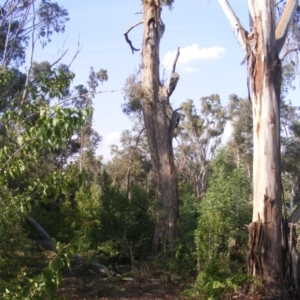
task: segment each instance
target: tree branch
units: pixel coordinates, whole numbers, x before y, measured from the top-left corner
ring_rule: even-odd
[[[173,65],[172,72],[170,79],[167,86],[166,85],[166,89],[168,97],[172,96],[171,95],[174,91],[176,87],[179,80],[180,76],[179,74],[175,72],[177,60],[178,60],[180,53],[180,48],[178,47],[177,53],[175,58],[174,61]]]
[[[143,21],[139,21],[139,22],[130,27],[124,34],[126,42],[129,44],[132,51],[132,54],[134,54],[134,51],[138,51],[141,49],[134,48],[131,41],[128,37],[128,33],[134,28],[139,25],[143,23]]]
[[[289,26],[294,15],[298,2],[297,0],[288,0],[285,7],[280,20],[276,28],[275,34],[276,42],[276,47],[278,54],[279,54],[283,47],[288,32]]]
[[[80,52],[83,46],[80,46],[80,41],[78,40],[76,53],[75,54],[72,59],[68,66],[69,69],[71,65],[77,56]]]
[[[75,99],[79,97],[84,97],[98,94],[105,93],[109,93],[122,91],[122,89],[118,89],[120,90],[113,90],[105,91],[93,92],[80,95],[76,95],[62,100],[58,103],[61,104],[71,100]]]
[[[35,37],[35,29],[36,17],[36,13],[34,1],[32,3],[32,8],[33,18],[32,20],[33,28],[31,36],[31,49],[30,60],[30,64],[28,70],[24,87],[24,89],[21,100],[21,105],[22,107],[26,99],[28,91],[29,80],[31,73],[33,64],[33,60],[35,45],[36,42]]]
[[[50,69],[51,68],[61,60],[65,55],[68,51],[68,49],[66,49],[58,59],[50,65]]]
[[[173,64],[172,73],[174,73],[176,68],[176,64],[180,54],[180,47],[178,47],[176,56]]]
[[[282,61],[288,56],[286,55],[288,55],[293,52],[299,51],[300,49],[300,45],[294,48],[289,49],[284,52],[285,53],[281,55],[280,58]]]
[[[300,218],[300,205],[297,207],[296,207],[288,219],[287,218],[288,223],[297,223]]]
[[[13,153],[3,165],[1,169],[0,168],[0,172],[4,172],[3,171],[12,159],[24,148],[30,143],[26,142],[23,145]]]
[[[171,140],[172,140],[175,128],[177,128],[179,124],[181,118],[181,114],[177,112],[183,108],[181,107],[173,111],[171,116],[170,125],[169,127]]]
[[[246,43],[243,38],[242,33],[241,31],[244,30],[239,20],[235,14],[228,1],[226,0],[218,0],[220,5],[228,20],[231,26],[238,41],[243,48],[246,53]]]

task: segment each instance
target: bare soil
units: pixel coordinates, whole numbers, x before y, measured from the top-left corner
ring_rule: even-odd
[[[58,299],[73,300],[90,300],[94,299],[111,300],[117,300],[115,299],[125,300],[129,299],[134,300],[177,300],[181,300],[186,299],[180,295],[180,287],[166,281],[152,278],[141,277],[127,278],[129,280],[122,280],[118,278],[111,278],[104,280],[101,277],[94,274],[82,274],[80,275],[76,274],[76,276],[66,275],[58,292]]]
[[[182,296],[181,291],[185,288],[170,281],[168,277],[158,278],[151,277],[151,275],[144,274],[132,277],[127,277],[122,279],[117,277],[113,277],[104,279],[99,275],[86,270],[85,272],[73,274],[72,273],[64,274],[64,279],[59,290],[57,299],[64,300],[93,300],[97,299],[108,300],[183,300],[193,299]],[[245,295],[244,291],[236,291],[235,293],[224,296],[224,300],[273,300],[273,298],[268,297],[257,294],[250,294]],[[297,297],[290,295],[291,300],[297,299]],[[195,300],[200,298],[192,298]]]

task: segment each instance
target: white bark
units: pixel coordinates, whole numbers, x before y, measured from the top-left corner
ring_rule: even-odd
[[[283,45],[290,22],[293,16],[295,0],[289,0],[280,21],[275,36],[275,26],[276,20],[274,0],[248,0],[249,11],[253,24],[252,32],[255,39],[251,46],[246,48],[252,97],[253,117],[253,215],[252,222],[249,226],[250,238],[250,250],[248,260],[248,271],[257,278],[261,280],[266,290],[267,295],[282,296],[284,292],[282,284],[284,276],[283,263],[284,254],[282,250],[282,206],[281,191],[282,185],[281,181],[280,150],[280,101],[281,67],[278,55]],[[252,35],[245,40],[246,46],[250,43]],[[230,16],[232,25],[235,17],[233,12]],[[224,12],[228,15],[228,4]],[[226,0],[219,0],[220,3],[227,3]]]
[[[276,46],[278,54],[279,54],[282,49],[283,48],[290,24],[294,15],[298,2],[297,0],[288,0],[284,9],[283,13],[279,22],[277,26],[275,34],[276,40]]]
[[[270,66],[270,63],[276,59],[274,50],[270,52],[270,49],[275,49],[276,42],[275,37],[275,29],[273,25],[275,22],[275,8],[274,1],[264,1],[252,0],[252,10],[256,20],[261,20],[261,22],[257,21],[255,25],[260,37],[258,45],[258,50],[259,54],[256,58],[256,77],[252,78],[254,90],[252,91],[254,143],[253,172],[253,184],[254,188],[253,203],[253,221],[261,220],[263,223],[265,220],[265,202],[264,197],[269,197],[273,200],[281,196],[278,192],[280,183],[276,178],[280,175],[279,155],[280,147],[279,143],[280,137],[279,102],[279,95],[275,89],[276,82],[272,82]]]
[[[218,0],[220,5],[228,20],[232,28],[237,39],[244,50],[246,53],[246,44],[241,34],[241,30],[242,26],[239,20],[232,9],[228,1],[226,0]]]

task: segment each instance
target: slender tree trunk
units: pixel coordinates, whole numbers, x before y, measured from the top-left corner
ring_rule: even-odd
[[[157,209],[158,213],[154,238],[153,243],[153,253],[157,253],[162,247],[172,250],[176,233],[176,223],[178,211],[178,203],[177,182],[172,143],[174,128],[172,118],[168,118],[167,110],[170,106],[168,89],[160,83],[159,72],[159,45],[164,29],[164,25],[160,17],[162,2],[161,0],[143,0],[143,16],[144,28],[142,50],[142,80],[143,102],[143,112],[148,141],[155,177],[156,189]]]
[[[276,48],[275,31],[275,7],[273,1],[251,1],[256,3],[252,7],[255,21],[253,31],[257,46],[253,49],[250,68],[252,87],[253,125],[254,150],[253,157],[253,215],[252,222],[249,227],[250,233],[250,250],[248,267],[251,274],[260,279],[264,285],[268,294],[282,296],[283,268],[282,246],[281,242],[282,236],[282,205],[281,192],[280,141],[280,114],[279,109],[280,103],[281,67]]]

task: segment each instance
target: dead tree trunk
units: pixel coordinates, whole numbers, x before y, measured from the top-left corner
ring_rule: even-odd
[[[231,24],[245,52],[248,65],[248,71],[253,111],[253,132],[254,144],[253,167],[253,215],[252,222],[249,226],[249,238],[250,250],[248,258],[248,271],[262,282],[267,295],[272,296],[272,299],[281,298],[286,294],[283,283],[285,276],[286,259],[289,252],[286,245],[287,235],[286,225],[282,218],[282,200],[281,195],[282,191],[280,153],[280,110],[281,64],[278,56],[283,46],[289,25],[297,4],[297,0],[289,0],[279,23],[276,29],[275,10],[275,2],[271,0],[249,0],[249,11],[252,28],[250,34],[243,29],[237,18],[226,0],[218,0],[221,5]],[[293,229],[291,228],[291,237]]]
[[[174,245],[174,240],[176,236],[176,223],[178,210],[177,176],[174,161],[173,148],[172,143],[174,131],[179,115],[176,111],[170,112],[170,107],[169,98],[176,86],[179,76],[174,69],[168,86],[163,86],[160,81],[159,72],[160,61],[159,60],[159,46],[165,27],[161,19],[162,0],[143,0],[143,19],[144,27],[142,49],[142,103],[143,113],[148,141],[155,177],[156,189],[157,211],[158,212],[154,239],[153,242],[153,252],[156,253],[160,250],[161,246],[165,249],[172,249]]]

